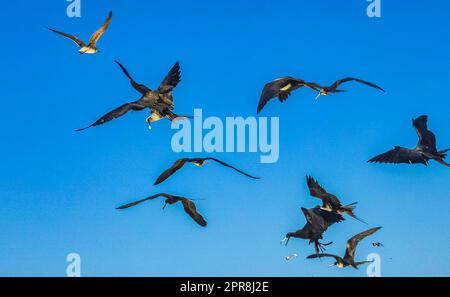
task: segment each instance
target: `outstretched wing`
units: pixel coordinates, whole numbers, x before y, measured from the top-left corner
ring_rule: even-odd
[[[186,213],[196,222],[201,226],[204,227],[208,226],[207,225],[207,223],[205,219],[197,212],[195,204],[193,201],[185,198],[186,199],[182,199],[182,201],[183,207]]]
[[[210,157],[208,158],[204,158],[204,160],[211,160],[216,162],[226,167],[227,167],[231,168],[240,173],[250,178],[255,179],[260,179],[260,177],[256,177],[238,169],[235,167],[220,160],[215,158]]]
[[[368,236],[372,235],[373,234],[382,228],[383,227],[376,227],[363,232],[356,235],[349,239],[347,243],[346,253],[345,254],[344,259],[354,259],[356,249],[359,242]]]
[[[423,150],[427,152],[434,153],[438,152],[437,151],[436,144],[436,138],[434,134],[430,131],[429,131],[427,126],[428,116],[423,115],[417,118],[418,119],[413,119],[413,126],[415,129],[418,135],[419,139],[419,141],[417,145],[417,149]]]
[[[172,91],[178,84],[181,80],[181,73],[180,66],[179,62],[176,62],[175,64],[170,70],[160,85],[158,89],[158,92],[162,94],[166,94],[172,92]]]
[[[298,79],[291,77],[283,77],[269,83],[264,86],[258,105],[257,112],[259,114],[266,104],[272,99],[278,97],[281,102],[285,101],[291,94],[291,92],[303,86],[304,82],[303,80]]]
[[[333,258],[338,262],[342,262],[342,258],[336,255],[330,254],[318,253],[320,254],[314,254],[307,257],[307,259],[326,258],[325,257],[329,258]]]
[[[125,75],[126,75],[134,89],[135,89],[143,95],[144,95],[151,90],[147,87],[145,85],[136,83],[127,70],[119,61],[115,60],[115,64],[116,62],[120,67]]]
[[[368,161],[370,163],[385,163],[398,164],[402,163],[409,164],[421,164],[428,165],[428,161],[426,157],[418,151],[406,148],[399,147],[395,147],[394,149],[377,156],[373,158]]]
[[[91,46],[95,46],[100,37],[101,37],[108,27],[112,19],[112,11],[110,11],[108,16],[104,23],[103,23],[102,27],[95,32],[94,33],[91,37],[89,41],[89,45]]]
[[[341,208],[342,204],[341,203],[337,197],[329,193],[319,184],[317,180],[316,180],[310,176],[307,176],[307,184],[309,188],[311,197],[312,196],[321,199],[323,202],[323,206],[331,205],[333,209],[333,210],[337,210]]]
[[[176,161],[175,161],[171,167],[166,170],[159,176],[154,184],[155,185],[157,185],[163,182],[167,179],[184,166],[188,159],[180,159]]]
[[[78,129],[74,131],[79,132],[95,126],[101,125],[110,121],[114,119],[122,116],[131,110],[136,111],[137,111],[141,110],[145,108],[145,106],[139,104],[139,101],[135,101],[137,102],[127,103],[121,106],[106,114],[92,124],[84,128]]]
[[[159,193],[161,194],[157,194],[144,199],[139,200],[128,204],[126,204],[116,208],[116,209],[120,209],[120,210],[129,208],[147,201],[155,199],[161,197],[170,198],[168,197],[172,196],[164,193]]]
[[[382,88],[370,82],[366,81],[356,78],[350,77],[346,77],[348,78],[341,79],[336,81],[331,87],[331,89],[335,90],[342,84],[347,82],[354,81],[370,86],[370,87],[378,89],[384,92],[386,91]]]
[[[65,37],[68,38],[74,42],[80,47],[84,47],[85,46],[84,42],[75,36],[59,31],[52,29],[48,27],[45,27],[49,30]]]

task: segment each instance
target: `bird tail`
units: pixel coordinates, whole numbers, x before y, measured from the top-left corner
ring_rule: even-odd
[[[342,212],[345,213],[359,221],[365,224],[367,224],[364,220],[355,215],[354,210],[356,208],[357,202],[346,205],[342,207]]]
[[[449,153],[450,149],[446,149],[446,150],[439,151],[438,153],[440,157],[445,158],[447,157],[447,153],[448,151]]]
[[[80,132],[90,128],[94,126],[93,124],[92,124],[88,126],[83,128],[77,129],[76,128],[75,132]]]

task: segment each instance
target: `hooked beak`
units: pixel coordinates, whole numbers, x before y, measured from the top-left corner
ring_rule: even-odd
[[[289,237],[287,237],[283,238],[280,242],[280,244],[283,244],[285,241],[287,243],[289,239],[287,238]]]
[[[336,265],[334,263],[328,266],[328,268],[330,268]]]

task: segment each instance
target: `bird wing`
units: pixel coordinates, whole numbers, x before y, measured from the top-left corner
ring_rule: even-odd
[[[134,80],[123,65],[118,61],[116,59],[115,63],[117,63],[120,67],[125,75],[126,75],[134,89],[135,89],[143,95],[144,95],[151,90],[147,87],[145,85],[136,83]]]
[[[48,27],[45,27],[49,30],[65,37],[70,39],[74,42],[80,47],[84,47],[85,45],[85,43],[81,40],[75,36],[59,31],[52,29]]]
[[[122,116],[131,110],[136,111],[142,110],[142,109],[146,108],[145,106],[141,105],[140,105],[139,101],[135,101],[135,102],[123,104],[123,105],[106,114],[92,124],[84,128],[78,129],[74,131],[79,132],[87,129],[91,127],[101,125],[110,121],[114,119]]]
[[[180,66],[179,62],[176,62],[172,68],[170,70],[164,79],[161,83],[158,89],[158,93],[164,94],[171,93],[172,91],[178,84],[181,80],[181,73]]]
[[[380,90],[384,92],[385,92],[385,90],[378,86],[370,82],[366,81],[356,78],[350,77],[346,77],[348,78],[341,79],[336,81],[330,88],[334,90],[336,90],[341,84],[346,82],[355,81],[369,86]]]
[[[345,219],[342,215],[338,213],[333,211],[329,211],[318,208],[315,208],[314,211],[315,215],[316,215],[322,218],[324,222],[323,224],[325,225],[326,229],[327,229],[332,225],[336,223],[341,223],[339,222],[345,221]]]
[[[126,204],[116,208],[116,209],[120,209],[120,210],[129,208],[144,202],[155,199],[161,197],[169,198],[171,195],[163,193],[159,193],[161,194],[157,194],[144,199],[139,200],[128,204]]]
[[[200,225],[200,226],[205,227],[207,226],[207,223],[203,216],[198,213],[196,209],[195,203],[192,200],[185,198],[181,200],[185,211],[192,219]]]
[[[101,37],[108,27],[112,19],[112,11],[110,11],[108,16],[107,18],[104,22],[100,29],[97,30],[91,37],[89,41],[89,45],[91,46],[95,46],[100,37]]]
[[[250,178],[255,179],[260,179],[260,177],[256,177],[249,174],[240,170],[235,167],[220,160],[215,158],[210,157],[208,158],[204,158],[204,160],[211,160],[216,162],[226,167],[227,167],[231,168],[240,173]]]
[[[328,204],[332,205],[333,210],[338,210],[342,205],[338,198],[335,196],[329,193],[319,184],[317,180],[316,180],[310,176],[307,176],[307,184],[309,188],[311,197],[312,196],[321,199],[323,202],[323,206],[325,206]]]
[[[257,112],[259,114],[266,104],[272,99],[278,97],[282,102],[286,100],[290,95],[292,91],[299,88],[303,86],[304,81],[296,78],[290,77],[283,77],[266,84],[263,89],[258,105]],[[292,83],[298,83],[300,85],[294,88],[293,89]]]
[[[394,149],[379,155],[373,158],[368,161],[370,163],[389,163],[398,164],[402,163],[409,164],[422,164],[427,165],[428,161],[426,157],[419,151],[401,147],[395,147]]]
[[[337,261],[340,262],[342,262],[342,258],[336,255],[330,254],[318,253],[320,254],[314,254],[307,257],[307,259],[311,259],[322,258],[326,257],[333,258]]]
[[[373,234],[382,228],[383,227],[376,227],[360,233],[354,236],[348,240],[345,254],[344,259],[353,259],[354,261],[355,253],[356,249],[359,242],[368,236],[372,235]]]
[[[154,184],[155,185],[157,185],[163,182],[167,179],[184,166],[188,159],[180,159],[176,161],[175,161],[171,167],[167,169],[159,176]]]
[[[427,124],[428,118],[429,117],[424,115],[424,116],[417,117],[419,118],[413,120],[413,126],[415,129],[419,138],[419,141],[416,148],[426,151],[426,152],[435,153],[437,152],[436,143],[436,138],[434,134],[430,131],[429,132]]]

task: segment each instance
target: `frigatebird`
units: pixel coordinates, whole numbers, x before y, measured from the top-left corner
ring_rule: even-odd
[[[343,206],[338,198],[334,195],[329,193],[319,184],[317,180],[316,180],[310,176],[306,176],[307,184],[309,188],[311,196],[318,198],[322,200],[322,205],[321,209],[332,212],[335,212],[339,214],[347,214],[352,217],[364,223],[366,223],[354,214],[354,209],[357,202],[347,205]]]
[[[383,247],[385,246],[381,243],[379,242],[376,242],[372,243],[372,246],[374,247],[381,248],[379,247]]]
[[[151,129],[151,123],[159,120],[163,118],[167,118],[172,121],[185,118],[191,118],[188,116],[179,116],[173,112],[174,107],[173,100],[173,89],[177,86],[181,79],[180,64],[177,62],[171,69],[160,85],[157,90],[152,90],[142,84],[136,83],[125,68],[120,62],[115,61],[119,66],[130,81],[133,88],[143,95],[139,100],[124,104],[103,116],[95,122],[87,127],[76,130],[77,132],[82,131],[91,127],[101,125],[124,115],[130,111],[139,111],[147,108],[151,109],[151,115],[146,120]]]
[[[291,237],[304,239],[309,240],[309,244],[314,243],[316,253],[325,251],[325,247],[333,243],[321,243],[320,240],[323,239],[323,235],[328,228],[335,223],[341,222],[345,220],[340,214],[330,212],[320,209],[320,207],[316,207],[311,209],[301,208],[302,212],[304,215],[307,221],[303,228],[296,231],[287,233],[285,237],[281,242],[281,243],[285,242],[285,245],[287,245]]]
[[[168,204],[171,205],[181,201],[181,202],[186,213],[196,222],[202,227],[206,227],[207,223],[203,217],[197,212],[195,203],[190,199],[184,197],[172,195],[165,193],[160,193],[141,200],[140,200],[115,208],[121,210],[126,209],[147,201],[162,197],[166,198],[163,210]]]
[[[266,104],[272,99],[278,97],[279,101],[282,103],[290,96],[292,92],[304,86],[308,86],[303,80],[288,76],[286,76],[275,80],[265,85],[263,89],[257,109],[257,113],[259,114]]]
[[[375,157],[368,161],[370,163],[392,163],[397,164],[401,163],[410,164],[424,164],[426,167],[431,159],[443,165],[450,167],[450,164],[444,161],[447,155],[448,149],[439,152],[436,147],[436,138],[433,132],[429,131],[427,126],[428,116],[424,115],[413,120],[413,126],[418,134],[419,140],[418,144],[414,149],[410,149],[398,146],[396,145],[394,149]]]
[[[173,163],[173,165],[162,173],[157,179],[154,185],[157,185],[163,182],[184,166],[187,163],[192,163],[195,165],[200,167],[204,165],[209,161],[213,161],[218,163],[226,167],[227,167],[231,168],[240,173],[248,177],[255,179],[261,179],[258,177],[256,177],[246,173],[240,170],[235,167],[228,164],[218,159],[210,157],[205,157],[207,158],[185,158],[179,159]]]
[[[322,86],[314,82],[306,82],[305,85],[319,92],[317,96],[316,95],[316,100],[320,98],[321,95],[326,96],[331,94],[336,93],[344,92],[344,90],[337,89],[344,83],[354,81],[370,86],[370,87],[378,89],[384,92],[386,91],[382,88],[370,82],[361,79],[350,77],[348,77],[338,80],[331,85],[329,86]]]
[[[53,29],[47,27],[49,30],[70,39],[74,42],[80,47],[79,52],[81,54],[94,54],[99,52],[99,50],[96,46],[97,42],[107,29],[112,19],[112,11],[110,11],[108,16],[107,18],[101,27],[101,28],[96,31],[91,37],[87,45],[81,40],[78,37]]]
[[[383,227],[376,227],[363,232],[358,234],[354,236],[348,240],[347,245],[346,252],[344,258],[342,258],[339,256],[331,254],[314,254],[307,257],[309,259],[328,257],[333,257],[336,261],[332,266],[336,266],[340,268],[345,268],[343,267],[351,266],[356,269],[358,269],[358,266],[364,264],[373,262],[371,261],[367,261],[355,262],[355,254],[358,243],[366,237],[373,234]]]

